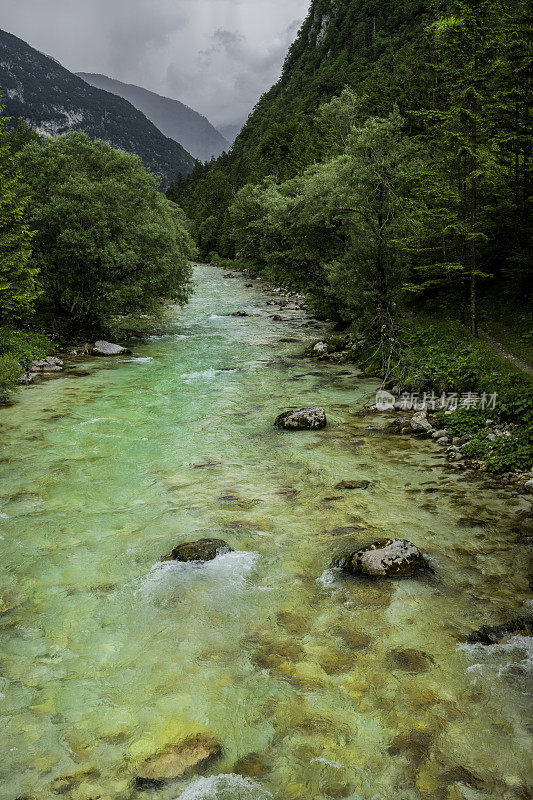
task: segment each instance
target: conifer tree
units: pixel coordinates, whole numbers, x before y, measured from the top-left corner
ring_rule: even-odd
[[[428,129],[426,145],[433,155],[433,168],[421,176],[420,193],[426,191],[427,211],[420,229],[419,250],[436,251],[423,266],[433,273],[425,286],[438,281],[436,274],[444,275],[448,282],[459,282],[466,292],[469,309],[469,326],[474,337],[478,335],[478,280],[486,275],[483,263],[483,252],[490,241],[495,211],[495,195],[502,179],[503,172],[500,160],[502,138],[497,129],[500,108],[496,89],[503,67],[501,54],[505,47],[501,23],[504,10],[501,0],[474,0],[452,4],[456,12],[439,19],[429,27],[435,46],[435,77],[444,96],[443,102],[436,108],[420,113]]]

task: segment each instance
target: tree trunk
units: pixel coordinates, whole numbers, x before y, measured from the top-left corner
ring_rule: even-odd
[[[476,274],[472,273],[470,277],[470,328],[473,336],[478,337],[478,328],[477,305],[477,285]]]

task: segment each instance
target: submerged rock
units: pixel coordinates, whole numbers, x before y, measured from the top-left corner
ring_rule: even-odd
[[[337,484],[334,488],[338,490],[352,490],[361,489],[366,490],[371,486],[370,481],[364,480],[359,480],[357,481],[342,481]]]
[[[520,616],[500,625],[490,626],[484,626],[470,634],[467,641],[471,644],[478,644],[490,645],[499,643],[511,636],[517,635],[526,636],[533,636],[533,616]]]
[[[416,546],[407,540],[387,539],[374,542],[349,555],[340,561],[339,566],[346,571],[356,576],[376,578],[402,578],[411,577],[429,569],[429,564],[423,555]]]
[[[207,735],[199,734],[188,738],[176,745],[169,746],[162,751],[148,758],[135,768],[135,778],[140,785],[152,783],[156,784],[178,778],[203,765],[220,754],[222,749],[220,743],[214,738]]]
[[[217,555],[233,551],[226,541],[218,539],[205,538],[192,542],[187,542],[177,546],[166,559],[184,562],[199,561],[207,561],[215,559]]]
[[[229,316],[234,317],[249,317],[249,315],[247,312],[243,311],[239,311],[229,314]]]
[[[93,354],[97,356],[109,356],[132,355],[131,351],[117,344],[111,343],[102,340],[96,342],[93,348]]]
[[[33,361],[31,367],[31,373],[48,372],[54,372],[61,371],[64,365],[62,360],[56,357],[50,356]]]
[[[290,430],[317,429],[324,428],[327,424],[327,420],[325,410],[321,407],[309,407],[288,411],[281,414],[275,419],[275,426],[283,429]]]
[[[388,654],[387,659],[390,665],[394,669],[399,669],[406,672],[415,673],[422,673],[428,670],[433,661],[431,656],[419,650],[409,648],[407,649],[394,649]]]

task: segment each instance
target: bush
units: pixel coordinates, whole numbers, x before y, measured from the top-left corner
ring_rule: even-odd
[[[533,427],[527,426],[523,428],[514,429],[508,436],[499,436],[492,442],[487,439],[475,438],[464,447],[462,453],[468,458],[482,459],[485,463],[487,471],[494,473],[525,471],[531,469],[533,462]]]
[[[486,420],[488,416],[487,412],[480,409],[472,408],[473,409],[459,407],[454,413],[447,414],[442,411],[437,412],[434,416],[434,424],[439,429],[445,429],[450,434],[454,436],[474,435],[478,433],[486,430]]]
[[[28,370],[33,360],[44,357],[54,350],[54,346],[46,336],[35,333],[5,327],[0,329],[0,398],[3,402],[8,398],[10,390],[17,385],[21,375]]]
[[[195,253],[183,212],[158,192],[155,180],[145,169],[137,157],[115,150],[103,141],[91,142],[85,134],[78,132],[42,143],[30,143],[21,151],[20,164],[25,183],[21,189],[32,197],[28,205],[28,222],[37,232],[33,242],[32,266],[39,269],[39,280],[43,290],[41,306],[79,328],[80,324],[99,330],[115,315],[150,312],[163,296],[179,303],[185,303],[190,293],[190,260]]]
[[[7,355],[0,355],[0,402],[5,402],[9,397],[10,390],[16,385],[20,378],[21,374],[21,369],[17,360],[13,356],[5,354]]]

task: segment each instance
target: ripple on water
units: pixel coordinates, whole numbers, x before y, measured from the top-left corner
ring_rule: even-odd
[[[149,573],[141,581],[141,585],[135,592],[155,600],[168,600],[176,595],[183,596],[184,592],[198,585],[206,586],[206,592],[209,588],[215,591],[220,590],[226,594],[232,590],[240,591],[248,587],[248,576],[255,564],[259,556],[257,552],[239,551],[233,551],[218,555],[215,559],[205,562],[187,562],[171,561],[159,562],[153,566]]]
[[[273,796],[259,784],[247,778],[232,774],[222,774],[199,779],[190,784],[177,800],[270,800]]]
[[[190,383],[192,381],[200,379],[212,379],[216,377],[221,374],[231,374],[238,371],[235,369],[218,369],[210,368],[210,369],[188,373],[183,373],[180,377],[185,380],[186,383]]]
[[[461,644],[457,650],[464,652],[468,658],[474,661],[466,670],[475,684],[480,678],[491,681],[502,681],[509,684],[515,689],[526,695],[530,694],[533,676],[533,637],[516,635],[511,637],[506,642],[491,645],[475,644]]]

